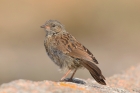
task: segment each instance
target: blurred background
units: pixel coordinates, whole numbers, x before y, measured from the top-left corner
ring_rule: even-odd
[[[81,0],[49,0],[40,0],[42,1],[34,0],[1,0],[0,3],[0,84],[12,81],[12,80],[21,79],[35,80],[36,81],[47,80],[58,81],[62,77],[64,73],[58,71],[59,69],[49,58],[46,53],[44,46],[45,31],[39,27],[47,21],[45,20],[54,19],[58,20],[65,25],[66,30],[74,36],[93,53],[99,62],[99,66],[102,71],[104,76],[107,77],[120,73],[131,66],[134,65],[134,66],[138,64],[140,60],[140,25],[140,0]],[[86,79],[88,78],[92,78],[89,73],[86,69],[82,70],[78,70],[74,77]]]

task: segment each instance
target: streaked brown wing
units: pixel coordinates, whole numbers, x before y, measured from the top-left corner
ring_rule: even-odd
[[[72,57],[86,60],[92,62],[96,62],[94,63],[98,64],[98,62],[91,52],[80,43],[71,35],[67,33],[68,34],[64,34],[61,36],[56,38],[57,42],[57,49],[58,49],[64,53]],[[60,39],[57,39],[58,38]]]

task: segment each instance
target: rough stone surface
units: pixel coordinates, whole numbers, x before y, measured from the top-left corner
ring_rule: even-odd
[[[61,82],[47,81],[41,81],[35,82],[37,81],[23,80],[16,80],[9,83],[3,84],[0,87],[0,93],[140,93],[140,65],[136,66],[138,67],[132,67],[129,69],[125,71],[121,74],[117,74],[113,76],[106,79],[107,84],[106,86],[102,85],[101,85],[97,83],[92,79],[83,80],[81,79],[76,78],[72,81],[77,83],[67,82]]]

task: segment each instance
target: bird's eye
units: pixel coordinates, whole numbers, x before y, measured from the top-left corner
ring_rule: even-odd
[[[57,25],[53,24],[52,27],[55,27]]]

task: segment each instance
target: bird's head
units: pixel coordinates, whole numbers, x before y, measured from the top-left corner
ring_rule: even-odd
[[[48,35],[52,35],[57,34],[66,30],[65,29],[64,27],[59,21],[55,20],[48,20],[48,22],[47,20],[45,24],[40,27],[43,28],[44,28],[47,34]]]

